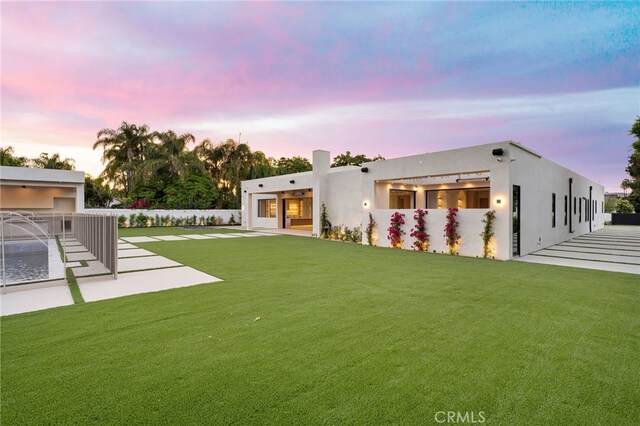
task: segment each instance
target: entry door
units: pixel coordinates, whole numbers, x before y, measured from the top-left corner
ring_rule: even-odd
[[[520,256],[520,226],[521,222],[520,211],[520,186],[513,185],[512,204],[512,209],[513,243],[513,256]]]

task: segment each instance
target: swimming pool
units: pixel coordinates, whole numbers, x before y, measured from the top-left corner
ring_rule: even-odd
[[[7,285],[55,279],[59,279],[64,277],[64,266],[59,254],[55,240],[45,240],[46,245],[39,241],[31,240],[24,240],[20,241],[4,241],[4,266],[7,270],[4,276]],[[0,283],[3,276],[2,263],[0,261]]]

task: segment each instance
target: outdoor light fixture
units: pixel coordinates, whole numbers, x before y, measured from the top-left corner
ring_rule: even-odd
[[[363,203],[363,207],[366,208],[370,207],[369,206],[369,205],[368,201],[364,201]]]
[[[502,203],[502,199],[501,198],[497,198],[496,200],[496,204],[500,204]]]
[[[498,157],[503,155],[504,154],[504,150],[502,148],[492,149],[492,155]]]
[[[474,177],[476,178],[470,177],[472,178],[460,178],[456,179],[456,183],[463,183],[481,181],[489,181],[489,177]]]
[[[368,167],[362,167],[361,170],[362,173],[368,173],[369,170]]]
[[[26,185],[21,185],[21,188],[26,189]]]
[[[294,184],[295,182],[295,180],[290,180],[290,182],[289,180],[290,184]]]
[[[258,186],[262,188],[263,186],[263,184],[259,184]]]

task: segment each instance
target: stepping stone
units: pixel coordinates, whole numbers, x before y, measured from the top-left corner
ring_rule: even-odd
[[[66,253],[67,261],[94,260],[96,259],[94,255],[87,251],[79,253]]]
[[[136,271],[150,269],[164,268],[178,266],[183,266],[179,263],[161,256],[150,256],[135,258],[124,258],[118,260],[118,272]]]
[[[161,236],[153,237],[159,240],[166,241],[171,241],[186,240],[186,239],[180,236],[168,235],[166,236]]]
[[[108,275],[112,274],[98,261],[96,260],[87,262],[88,266],[83,266],[72,268],[72,271],[75,277],[83,277],[97,275]]]
[[[118,243],[118,250],[135,249],[139,248],[138,247],[129,243]]]
[[[199,239],[206,239],[211,238],[206,236],[198,234],[188,234],[183,236],[190,239],[198,240]]]
[[[4,294],[0,294],[0,315],[4,316],[47,309],[55,307],[70,305],[74,303],[68,285],[57,286],[33,289],[22,291],[17,291]]]
[[[238,238],[238,237],[234,235],[219,233],[221,234],[217,234],[217,238]]]
[[[131,249],[118,251],[118,258],[142,257],[143,256],[153,256],[156,254],[152,252],[144,249],[137,248],[135,249]]]
[[[150,237],[142,236],[138,236],[140,237],[129,237],[121,238],[124,240],[130,243],[155,242],[159,241],[158,239]]]
[[[68,246],[64,248],[65,252],[68,253],[73,253],[86,252],[88,251],[84,246],[80,245],[76,246]]]
[[[81,266],[81,263],[79,262],[67,262],[66,265],[67,268],[73,268]]]
[[[165,290],[222,281],[223,280],[187,266],[183,266],[175,268],[146,271],[131,272],[118,275],[118,280],[106,276],[78,279],[79,287],[85,301],[89,302],[126,296],[131,295]]]
[[[200,234],[203,238],[210,239],[214,239],[218,238],[218,235],[216,234]]]

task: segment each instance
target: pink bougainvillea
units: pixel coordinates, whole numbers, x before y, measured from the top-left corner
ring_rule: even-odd
[[[449,253],[453,255],[457,253],[457,246],[460,240],[460,236],[457,230],[458,226],[458,222],[456,217],[458,210],[457,208],[449,208],[446,216],[447,222],[444,229],[445,234],[444,235],[446,239],[446,243],[449,249]]]
[[[429,213],[425,210],[417,209],[413,218],[416,222],[413,230],[411,231],[410,236],[414,238],[413,246],[415,250],[422,251],[428,251],[429,247],[429,236],[426,232],[427,230],[425,216]]]
[[[150,205],[148,201],[143,199],[139,199],[135,201],[128,207],[131,209],[145,209],[149,208]]]
[[[405,223],[404,219],[405,215],[396,211],[391,217],[390,223],[390,227],[388,229],[388,239],[390,240],[392,248],[400,248],[402,247],[404,231],[403,232],[402,227]]]

